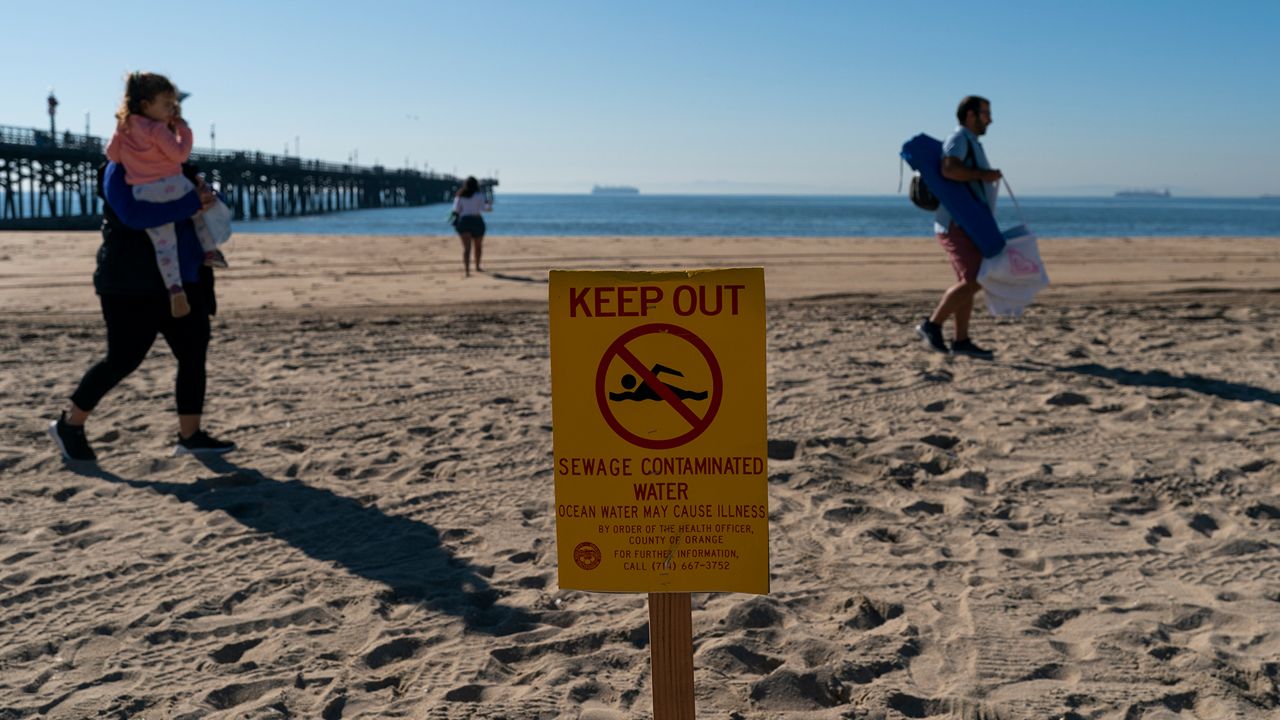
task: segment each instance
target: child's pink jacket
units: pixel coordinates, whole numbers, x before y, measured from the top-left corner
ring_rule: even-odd
[[[193,136],[189,126],[182,122],[177,125],[176,131],[170,130],[166,124],[137,114],[130,114],[124,128],[118,128],[107,145],[106,154],[108,159],[124,165],[126,172],[126,182],[130,185],[140,185],[181,174],[181,164],[187,160],[193,148]]]

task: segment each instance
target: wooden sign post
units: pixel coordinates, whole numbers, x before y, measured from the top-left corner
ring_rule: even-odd
[[[694,720],[695,716],[691,600],[691,593],[649,593],[649,601],[651,669],[653,696],[654,720]]]

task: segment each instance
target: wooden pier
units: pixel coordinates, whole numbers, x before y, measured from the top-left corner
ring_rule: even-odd
[[[281,218],[361,209],[419,206],[450,201],[462,182],[455,176],[412,170],[336,163],[248,151],[217,151],[196,149],[190,159],[205,175],[208,182],[225,197],[237,220]],[[93,229],[101,224],[101,201],[96,192],[97,173],[105,158],[105,140],[93,136],[0,126],[0,230]],[[483,179],[480,184],[488,195],[498,183],[496,179]]]

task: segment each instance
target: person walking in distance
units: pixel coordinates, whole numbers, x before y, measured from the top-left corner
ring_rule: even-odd
[[[466,276],[470,275],[470,261],[473,244],[475,252],[475,267],[477,272],[481,272],[482,248],[486,226],[481,212],[492,212],[492,203],[480,187],[477,179],[470,175],[456,194],[453,209],[457,216],[455,229],[461,240],[463,248],[464,269]]]
[[[957,279],[956,283],[947,289],[932,314],[915,328],[916,333],[930,350],[986,358],[994,357],[994,353],[975,344],[968,333],[976,294],[981,288],[977,280],[982,258],[978,249],[964,230],[952,218],[945,206],[939,205],[935,215],[935,235],[946,253]],[[1001,171],[991,167],[979,139],[992,124],[991,106],[989,100],[972,94],[961,101],[956,112],[959,125],[944,142],[941,173],[946,179],[967,184],[969,189],[980,201],[988,203],[994,213],[996,184],[1002,177]],[[943,326],[950,317],[954,322],[954,339],[949,349],[943,338]]]

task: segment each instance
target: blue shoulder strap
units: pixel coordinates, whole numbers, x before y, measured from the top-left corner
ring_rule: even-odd
[[[968,133],[964,133],[967,148],[965,157],[963,161],[964,166],[973,169],[979,169],[976,162],[976,156],[974,151],[973,142],[970,138]],[[974,196],[975,198],[984,203],[989,203],[986,193],[985,186],[979,181],[978,186],[982,192],[975,191],[974,186],[972,182],[966,182],[965,185]]]

